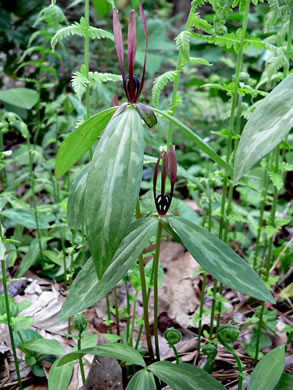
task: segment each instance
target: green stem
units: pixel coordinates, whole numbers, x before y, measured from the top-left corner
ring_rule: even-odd
[[[117,292],[117,288],[115,285],[114,290],[114,299],[115,309],[116,325],[117,331],[117,335],[120,335],[120,323],[119,312],[118,301]]]
[[[81,374],[83,384],[84,384],[86,380],[85,375],[83,362],[82,357],[79,357],[79,362]],[[78,350],[81,350],[81,340],[82,332],[79,332],[78,339]]]
[[[158,273],[159,257],[160,247],[162,232],[162,226],[160,222],[159,221],[158,228],[156,242],[156,249],[154,259],[154,330],[155,344],[156,356],[157,360],[160,360],[159,342],[158,335]]]
[[[35,183],[33,171],[33,158],[31,148],[30,140],[28,134],[27,139],[28,154],[29,160],[29,172],[32,191],[32,198],[36,228],[39,248],[41,261],[42,265],[44,264],[44,259],[41,241],[41,233],[39,225],[38,217],[37,206],[35,191]]]
[[[213,326],[214,321],[214,317],[216,305],[217,287],[217,283],[218,283],[216,279],[214,279],[213,294],[212,305],[211,309],[210,322],[210,329],[209,340],[211,341],[213,336],[214,324]]]
[[[180,73],[178,71],[178,73],[174,80],[172,96],[172,100],[171,107],[175,106],[177,97],[177,93],[179,82]],[[191,5],[190,11],[187,20],[185,28],[185,31],[188,31],[192,25],[193,18],[193,14],[197,6],[195,1]],[[173,125],[171,121],[169,123],[168,137],[167,140],[167,153],[168,153],[172,137]],[[176,70],[180,70],[182,65],[183,60],[181,54],[179,54],[177,62]],[[174,109],[172,109],[171,115],[173,115],[174,111]]]
[[[264,307],[264,302],[262,302],[261,310],[259,320],[256,339],[255,361],[255,365],[258,360],[259,348],[261,333],[261,329],[263,321]],[[264,282],[268,281],[269,276],[269,272],[271,265],[272,256],[273,240],[273,235],[269,240],[268,249],[268,253],[267,257],[264,278]],[[275,218],[277,203],[278,195],[278,191],[277,187],[274,187],[273,200],[270,218],[270,222],[272,226],[275,226]],[[274,170],[277,175],[279,172],[279,165],[280,147],[278,146],[275,150],[275,161]]]
[[[226,349],[229,352],[234,356],[238,369],[238,375],[239,373],[238,380],[238,390],[241,390],[242,388],[243,374],[241,361],[234,349],[224,342],[218,334],[218,338],[221,343]]]
[[[128,285],[127,275],[126,274],[125,286],[126,294],[127,310],[127,314],[126,329],[126,338],[127,342],[129,341],[130,323],[130,297]],[[131,340],[131,347],[132,345],[132,338]],[[134,311],[135,313],[135,309],[133,309]]]
[[[85,41],[84,39],[85,45],[84,52],[85,70],[85,74],[88,79],[89,65],[89,0],[85,0],[85,19],[87,27],[85,31]],[[89,85],[87,82],[86,87],[85,95],[86,99],[86,119],[90,119],[90,96]],[[93,153],[92,148],[92,146],[89,150],[89,159],[92,160]]]
[[[18,381],[19,389],[21,390],[23,389],[20,374],[18,361],[16,353],[16,348],[13,334],[13,330],[10,311],[8,295],[7,286],[6,273],[5,264],[5,260],[1,258],[2,277],[4,293],[5,301],[5,306],[6,310],[8,327],[9,331],[12,349],[13,351],[15,366]],[[1,231],[1,227],[0,225],[0,229]]]
[[[172,350],[173,349],[176,360],[176,364],[180,364],[180,360],[176,349],[175,345],[171,345]]]
[[[112,330],[111,315],[110,302],[109,298],[109,294],[106,295],[107,312],[107,318],[109,322],[109,330],[110,334],[112,334]]]
[[[132,319],[131,329],[130,334],[128,339],[127,337],[128,343],[131,347],[133,344],[133,336],[135,324],[136,314],[136,305],[138,293],[137,291],[134,300],[133,308]]]

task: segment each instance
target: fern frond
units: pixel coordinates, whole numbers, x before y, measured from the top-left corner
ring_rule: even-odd
[[[193,16],[193,26],[197,29],[201,30],[207,33],[211,33],[213,31],[213,27],[206,21],[200,18],[198,13],[195,13]]]
[[[112,74],[108,73],[90,72],[88,74],[88,80],[91,85],[94,85],[102,83],[109,81],[115,82],[123,80],[121,75]]]
[[[185,62],[189,62],[190,58],[190,32],[188,31],[182,31],[176,38],[176,45],[179,52]]]
[[[55,47],[57,43],[63,39],[67,38],[72,35],[75,35],[84,36],[84,31],[81,25],[77,22],[75,22],[75,23],[69,26],[63,28],[56,32],[56,33],[51,40],[51,45],[53,52],[55,49]]]
[[[99,39],[104,38],[109,39],[113,41],[114,41],[114,37],[113,34],[102,29],[97,28],[90,26],[89,29],[89,37],[92,39]]]
[[[158,105],[159,98],[163,89],[165,88],[168,83],[175,80],[179,73],[179,69],[175,71],[170,71],[166,72],[155,79],[152,91],[152,99],[154,103],[155,107],[159,106]]]
[[[86,76],[80,72],[77,71],[73,73],[72,80],[72,87],[78,98],[81,102],[81,99],[85,91],[86,87],[86,86],[88,83],[89,82]]]
[[[191,57],[190,58],[190,63],[195,63],[208,66],[212,66],[212,64],[205,60],[201,58]]]

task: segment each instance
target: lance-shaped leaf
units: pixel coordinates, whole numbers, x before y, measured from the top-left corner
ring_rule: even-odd
[[[96,266],[97,273],[100,278],[110,264],[116,251],[119,247],[122,240],[127,233],[132,219],[139,193],[142,176],[144,149],[144,132],[141,119],[134,107],[125,109],[120,115],[111,121],[97,146],[92,160],[89,167],[85,195],[85,220],[90,250]]]
[[[273,390],[278,383],[284,369],[285,359],[285,347],[286,346],[282,345],[275,348],[262,358],[255,368],[251,376],[248,386],[247,390]]]
[[[56,160],[55,175],[57,179],[66,173],[84,154],[94,143],[99,135],[104,129],[117,109],[117,107],[112,107],[96,114],[84,122],[71,134],[63,141],[57,155]]]
[[[193,365],[185,363],[176,364],[166,361],[159,361],[161,362],[156,362],[148,366],[148,371],[149,370],[161,380],[166,383],[174,390],[225,390],[226,388],[209,374],[202,369]]]
[[[75,352],[72,352],[62,357],[58,362],[57,367],[58,367],[71,362],[87,354],[94,354],[99,356],[103,356],[115,358],[131,364],[139,365],[145,367],[146,365],[143,358],[138,351],[128,345],[115,343],[110,343],[95,347],[83,349]]]
[[[70,228],[77,229],[81,226],[84,216],[84,197],[88,172],[89,165],[85,165],[81,170],[76,177],[72,184],[69,194],[67,206],[67,210],[68,224]]]
[[[234,184],[255,164],[263,157],[275,148],[286,136],[293,127],[293,73],[284,79],[271,93],[258,104],[255,110],[249,118],[241,136],[235,159],[235,163]]]
[[[183,123],[174,117],[163,111],[161,111],[155,108],[152,108],[153,111],[166,119],[170,121],[180,128],[184,133],[190,137],[202,152],[206,154],[215,162],[221,167],[229,171],[233,171],[232,167],[227,163],[206,143],[187,126]]]
[[[154,378],[153,374],[146,369],[141,369],[143,370],[138,371],[131,379],[128,384],[126,390],[135,390],[139,389],[148,390],[155,390],[157,389]]]
[[[101,280],[98,280],[95,270],[95,266],[91,257],[77,276],[72,285],[59,317],[60,321],[68,318],[94,304],[105,296],[119,281],[127,272],[147,245],[151,237],[156,234],[158,222],[155,218],[149,217],[135,221],[131,226],[129,232],[122,242],[120,247],[115,255],[112,263],[105,272]]]
[[[238,255],[225,243],[216,236],[182,217],[168,217],[169,223],[180,238],[184,246],[201,266],[213,276],[229,287],[242,293],[258,299],[268,301],[274,303],[274,299],[260,278],[248,263]]]

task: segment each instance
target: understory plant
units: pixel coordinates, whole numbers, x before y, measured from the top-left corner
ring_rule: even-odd
[[[64,94],[59,105],[47,106],[42,123],[40,97],[35,101],[37,118],[33,136],[35,145],[30,142],[32,135],[20,115],[7,113],[2,118],[1,135],[11,127],[18,129],[26,141],[29,181],[31,190],[33,225],[37,233],[31,246],[37,247],[37,257],[23,257],[18,277],[38,261],[49,276],[52,269],[47,263],[52,257],[61,270],[50,276],[64,280],[64,287],[69,291],[58,319],[68,321],[68,337],[77,341],[70,353],[66,353],[59,343],[41,338],[22,340],[20,332],[17,345],[35,363],[46,351],[57,358],[50,369],[48,389],[67,389],[75,363],[79,364],[83,384],[86,380],[83,357],[88,354],[115,358],[122,362],[124,388],[154,390],[169,386],[173,389],[226,389],[212,374],[221,345],[235,359],[238,390],[242,389],[246,375],[243,364],[235,346],[240,338],[241,329],[233,323],[222,325],[225,299],[223,293],[225,286],[246,296],[256,314],[242,327],[253,326],[251,342],[241,344],[256,363],[248,382],[248,390],[279,390],[284,368],[285,345],[278,346],[263,357],[261,350],[261,337],[274,332],[269,323],[274,313],[271,309],[276,302],[271,290],[274,283],[270,275],[277,265],[273,252],[276,232],[291,221],[277,217],[278,193],[282,189],[285,173],[293,168],[286,154],[292,147],[288,139],[293,123],[293,76],[290,70],[293,15],[291,0],[270,2],[270,12],[266,15],[265,28],[268,37],[249,35],[249,19],[252,6],[260,6],[258,0],[213,1],[192,0],[184,29],[176,36],[177,60],[172,62],[173,70],[169,70],[153,80],[152,105],[139,102],[142,96],[147,96],[147,54],[149,43],[148,23],[142,5],[134,1],[133,7],[138,8],[142,26],[137,27],[135,9],[128,14],[127,67],[120,16],[113,1],[107,1],[105,6],[113,9],[113,33],[90,26],[90,2],[85,0],[84,13],[79,22],[61,28],[52,36],[49,23],[43,32],[46,42],[37,48],[42,58],[47,54],[52,55],[65,38],[76,35],[84,39],[84,64],[73,74],[72,86],[77,98],[69,101]],[[159,291],[161,267],[160,250],[165,236],[181,243],[199,265],[202,276],[199,311],[195,324],[197,328],[197,349],[194,364],[181,362],[176,345],[183,336],[173,326],[163,334],[174,355],[174,362],[161,359],[159,321]],[[233,60],[224,60],[231,68],[232,79],[221,82],[213,77],[200,83],[201,91],[213,99],[224,95],[226,127],[215,132],[208,128],[208,137],[202,138],[199,131],[192,130],[194,120],[185,107],[187,97],[181,91],[194,70],[203,73],[212,66],[211,61],[193,55],[195,43],[219,46],[228,52]],[[66,137],[56,127],[54,136],[64,138],[57,153],[54,177],[49,178],[55,205],[50,209],[53,219],[42,228],[37,201],[37,177],[34,173],[34,163],[51,173],[44,158],[35,159],[42,124],[51,123],[49,117],[57,106],[59,110],[66,103],[69,117],[74,107],[79,114],[77,128]],[[104,38],[114,41],[121,75],[90,71],[90,41]],[[108,344],[97,345],[97,338],[86,331],[88,324],[81,312],[106,297],[107,310]],[[20,389],[21,382],[15,349],[14,333],[18,331],[16,317],[21,311],[8,296],[6,285],[6,271],[1,243],[10,241],[1,236],[0,249],[5,297],[1,305],[1,319],[8,324]],[[202,224],[178,214],[176,197],[180,194],[178,178],[190,183],[188,190],[202,205]],[[108,81],[121,82],[127,100],[119,104],[121,89],[116,90],[111,106],[91,115],[93,100],[91,94],[97,86]],[[267,51],[270,61],[264,61],[264,70],[257,86],[249,75],[245,54],[260,50]],[[185,144],[208,166],[200,177],[184,168]],[[251,190],[259,196],[259,209],[247,212],[233,201],[233,196]],[[256,244],[243,252],[233,250],[231,245],[240,229],[247,229],[247,237]],[[152,166],[152,191],[142,193],[144,166]],[[209,332],[202,330],[206,295],[211,297]],[[144,317],[138,321],[139,331],[135,338],[136,304],[141,290]],[[226,25],[236,7],[241,28],[229,33]],[[137,36],[143,30],[145,45],[140,67],[135,62],[139,44]],[[119,309],[117,287],[122,281],[126,294],[126,310]],[[207,2],[213,11],[213,19],[201,17],[199,11]],[[159,149],[150,142],[152,136],[162,132],[162,144]],[[80,160],[83,164],[73,181],[69,170]],[[289,17],[281,31],[271,31],[284,16]],[[163,99],[163,90],[171,84],[171,97],[168,103]],[[259,162],[264,170],[256,177],[249,174]],[[50,228],[60,241],[50,247]],[[146,264],[144,254],[152,252],[153,260]],[[206,292],[208,279],[213,277],[213,288]],[[67,196],[67,218],[61,198]],[[40,96],[44,87],[42,80],[37,85]],[[261,86],[272,82],[273,88],[262,90]],[[201,354],[208,356],[199,368]],[[133,298],[129,291],[130,284],[136,290]],[[1,175],[6,182],[6,169],[1,168]],[[122,328],[122,317],[126,317],[126,329]],[[52,51],[45,48],[50,38]],[[146,341],[146,351],[142,344],[143,334]],[[29,55],[37,47],[33,47],[24,54]],[[2,217],[10,214],[0,209]],[[60,17],[58,25],[66,22]],[[113,290],[114,304],[110,300]],[[51,10],[57,5],[52,1]],[[156,156],[149,156],[149,149]]]

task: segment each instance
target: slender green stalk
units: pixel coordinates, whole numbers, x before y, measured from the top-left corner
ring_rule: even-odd
[[[132,321],[131,328],[128,340],[128,343],[131,347],[133,344],[133,336],[135,324],[136,314],[136,305],[138,294],[138,292],[136,292],[134,300],[133,309],[132,317]]]
[[[120,335],[120,323],[119,312],[118,301],[117,292],[117,288],[115,285],[114,290],[114,299],[115,309],[116,325],[117,331],[117,335]]]
[[[178,74],[174,80],[173,86],[172,99],[171,107],[175,107],[177,97],[177,93],[179,82],[180,73],[178,71]],[[195,2],[191,4],[191,6],[190,11],[187,20],[185,28],[185,31],[188,31],[192,25],[193,17],[194,12],[197,6]],[[168,153],[172,137],[173,125],[171,121],[169,123],[168,137],[167,140],[167,153]],[[177,62],[176,70],[180,70],[182,63],[183,59],[181,54],[179,54]],[[170,113],[173,114],[173,108]]]
[[[125,287],[126,293],[127,311],[126,329],[126,338],[127,342],[129,340],[130,324],[130,297],[128,285],[128,279],[126,274]]]
[[[215,279],[214,278],[213,294],[211,311],[210,318],[210,327],[209,340],[212,340],[213,336],[214,328],[214,318],[216,306],[217,290],[217,285],[218,281]]]
[[[61,225],[61,224],[56,212],[56,221],[58,225],[59,232],[61,241],[62,252],[63,256],[64,277],[64,287],[66,291],[68,287],[67,271],[66,258],[66,254],[65,241]]]
[[[160,222],[159,221],[158,228],[156,242],[156,249],[154,259],[154,328],[155,344],[156,356],[157,360],[160,360],[159,342],[158,335],[158,273],[159,257],[160,247],[162,232],[162,226]]]
[[[38,217],[37,206],[35,191],[35,183],[33,171],[33,159],[29,135],[27,135],[27,145],[28,149],[29,165],[29,172],[30,180],[32,191],[32,198],[34,213],[37,235],[38,243],[40,254],[41,262],[43,266],[44,263],[44,259],[41,241],[41,232],[40,230]]]
[[[261,334],[261,330],[263,321],[264,307],[264,300],[261,305],[261,309],[257,331],[256,341],[255,360],[255,364],[257,363],[258,359],[259,350],[259,346]],[[265,272],[264,276],[264,280],[267,281],[269,277],[269,271],[271,267],[272,257],[273,240],[273,236],[269,239],[268,250],[268,254],[266,260]],[[275,218],[277,203],[278,195],[278,191],[277,187],[274,187],[273,200],[271,211],[270,220],[271,225],[274,226],[275,224]],[[280,150],[279,145],[275,150],[275,159],[274,170],[277,175],[279,172],[279,160]]]
[[[238,390],[242,390],[242,388],[243,374],[241,361],[234,349],[224,342],[218,334],[219,341],[220,341],[222,345],[226,348],[227,351],[231,353],[234,357],[235,358],[238,369],[238,375],[239,373],[238,380]]]
[[[176,349],[175,345],[171,345],[172,350],[173,349],[176,360],[176,364],[180,364],[180,360]]]
[[[250,0],[245,0],[245,7],[240,39],[239,50],[237,56],[237,60],[234,81],[234,87],[232,97],[232,101],[231,112],[229,122],[229,134],[227,146],[226,158],[226,162],[230,163],[232,151],[232,147],[234,130],[234,126],[236,110],[238,98],[239,78],[241,69],[243,52],[244,48],[244,43],[247,26],[248,17],[250,4]],[[221,213],[219,229],[219,238],[227,242],[228,238],[228,216],[232,208],[233,180],[233,175],[231,178],[231,182],[229,190],[229,196],[227,205],[226,209],[226,196],[229,180],[229,173],[226,169],[226,173],[224,179],[222,193],[221,209]],[[219,301],[217,310],[218,314],[217,325],[217,330],[218,330],[222,308],[222,303]],[[220,290],[222,290],[222,284],[220,284]]]
[[[21,390],[23,389],[19,368],[19,366],[16,352],[16,348],[13,333],[12,323],[11,319],[9,303],[7,287],[6,273],[5,264],[5,260],[1,258],[2,277],[4,293],[5,301],[6,312],[7,316],[7,320],[10,337],[14,358],[15,366],[17,377],[19,388]],[[0,226],[0,231],[1,229],[1,224]],[[1,234],[2,236],[2,231]]]
[[[79,357],[79,362],[81,374],[83,384],[85,383],[86,379],[85,377],[84,366],[82,358],[83,357]],[[82,332],[79,332],[78,339],[78,350],[81,350],[81,342]]]
[[[141,338],[143,327],[144,326],[140,326],[138,336],[136,341],[135,348],[137,350],[139,346],[139,343]]]
[[[106,295],[107,312],[107,318],[109,322],[109,331],[111,335],[112,333],[112,328],[111,315],[110,302],[109,298],[109,294]]]

